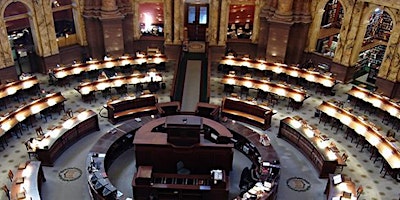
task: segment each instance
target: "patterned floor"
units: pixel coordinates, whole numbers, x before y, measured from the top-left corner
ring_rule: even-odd
[[[293,111],[286,108],[287,101],[281,102],[273,108],[277,111],[272,120],[272,127],[264,132],[256,128],[253,130],[263,133],[268,134],[274,147],[279,154],[282,167],[278,199],[313,199],[320,200],[326,198],[323,193],[326,183],[326,179],[319,179],[316,171],[310,162],[295,148],[283,140],[276,137],[280,119],[290,116],[298,115],[316,126],[334,140],[340,150],[349,153],[348,166],[344,168],[343,173],[351,177],[357,184],[364,186],[364,192],[359,199],[394,200],[400,199],[399,184],[389,176],[382,178],[379,173],[381,165],[380,161],[374,164],[370,159],[368,151],[360,152],[356,145],[345,139],[343,130],[336,133],[327,125],[318,124],[318,118],[314,117],[315,107],[325,100],[333,98],[332,96],[324,96],[316,95],[314,89],[310,89],[311,98],[306,99],[303,106],[299,111]],[[43,183],[42,194],[44,200],[62,199],[90,199],[87,187],[84,161],[91,146],[102,134],[114,127],[106,119],[100,117],[100,130],[81,139],[61,155],[57,160],[54,167],[43,167],[47,182]],[[34,135],[34,128],[24,132],[21,138],[12,138],[8,140],[9,146],[4,150],[0,150],[0,184],[12,185],[7,177],[8,170],[16,170],[19,163],[25,162],[28,158],[23,142]],[[47,91],[60,91],[67,98],[66,107],[75,110],[81,107],[89,108],[98,113],[106,114],[102,107],[107,100],[98,94],[96,103],[91,104],[83,103],[79,93],[72,88],[79,83],[75,80],[71,81],[71,86],[61,87],[48,85],[47,76],[37,74],[41,81],[40,86]],[[218,82],[223,74],[218,72],[215,64],[213,65],[210,103],[220,104],[223,94],[223,86]],[[173,77],[172,64],[168,64],[164,77],[167,88],[158,92],[159,102],[168,102]],[[344,93],[349,90],[351,85],[340,84],[335,86],[336,94],[335,99],[345,101],[348,96]],[[53,114],[53,119],[46,122],[38,118],[36,125],[45,129],[52,124],[59,123],[62,115]],[[76,178],[78,173],[81,169],[84,173],[75,180],[67,181],[60,178],[60,173],[69,168],[80,170],[68,171],[65,177]],[[388,127],[380,123],[382,121],[372,113],[368,118],[386,131]],[[117,180],[129,186],[131,179],[125,177]],[[0,199],[6,199],[5,195],[1,192]],[[10,107],[19,104],[15,101]],[[118,159],[118,162],[124,164],[123,160]],[[255,92],[251,92],[250,96],[255,96]],[[133,163],[124,163],[128,166]],[[396,139],[400,139],[398,133]],[[133,87],[128,89],[133,91]],[[126,156],[130,156],[129,152]]]

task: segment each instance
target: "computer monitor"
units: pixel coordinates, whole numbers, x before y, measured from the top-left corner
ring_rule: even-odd
[[[101,190],[101,188],[102,188],[109,184],[108,180],[103,178],[102,179],[98,179],[94,186],[95,190]]]
[[[97,181],[98,180],[103,178],[102,174],[98,171],[97,171],[95,172],[94,172],[90,180],[91,180],[91,181],[94,185]]]
[[[335,185],[340,183],[343,182],[343,178],[341,174],[340,174],[333,176],[333,182]]]
[[[102,192],[102,196],[105,197],[116,197],[117,193],[117,190],[113,185],[109,184],[105,186]]]

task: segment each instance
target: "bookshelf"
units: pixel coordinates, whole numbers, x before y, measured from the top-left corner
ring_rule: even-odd
[[[390,36],[390,33],[393,28],[393,21],[389,14],[385,11],[380,10],[376,10],[371,16],[369,20],[369,22],[364,39],[364,44],[367,44],[375,39],[386,41],[388,41]]]
[[[341,26],[342,20],[344,16],[344,13],[343,8],[341,4],[338,0],[330,0],[326,5],[324,9],[325,11],[322,19],[321,26],[324,27],[329,26],[327,27],[340,28]]]
[[[364,51],[359,54],[359,59],[357,63],[358,67],[363,70],[367,72],[368,72],[367,82],[374,83],[375,83],[377,74],[378,74],[379,68],[382,62],[386,47],[385,45],[378,45],[370,49]]]

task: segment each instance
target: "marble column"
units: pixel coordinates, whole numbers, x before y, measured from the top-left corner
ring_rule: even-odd
[[[399,70],[400,64],[400,49],[398,45],[400,38],[399,39],[400,35],[399,36],[400,30],[400,26],[398,23],[393,29],[387,45],[387,46],[383,60],[379,70],[378,77],[380,77],[388,80],[394,82],[398,81],[397,77],[399,73],[400,69]]]
[[[220,23],[219,30],[219,36],[218,45],[220,46],[224,46],[226,45],[227,35],[227,31],[229,15],[229,9],[230,5],[228,1],[229,0],[222,0],[221,7]]]
[[[179,44],[179,46],[182,42],[181,37],[181,32],[183,33],[183,29],[181,31],[182,26],[181,21],[182,21],[181,16],[182,11],[181,8],[182,0],[177,0],[175,1],[174,2],[174,38],[173,43],[175,44]]]
[[[0,31],[0,69],[3,68],[14,65],[14,60],[12,54],[10,43],[8,39],[8,36],[6,28],[1,28]],[[3,17],[0,17],[0,27],[6,27],[6,25]]]
[[[116,12],[118,8],[116,4],[116,0],[102,0],[102,5],[101,10],[106,12],[102,12],[104,13],[109,13],[107,12],[114,13]]]
[[[321,24],[324,11],[324,6],[323,2],[315,3],[317,1],[312,1],[311,8],[312,12],[310,13],[315,15],[311,17],[313,18],[313,20],[310,26],[307,43],[307,45],[305,49],[305,52],[315,52]]]
[[[54,24],[53,12],[52,11],[51,4],[47,4],[47,3],[42,5],[44,20],[46,28],[46,30],[41,37],[48,41],[49,49],[49,51],[47,55],[55,55],[59,53],[58,45],[56,36],[56,32]]]
[[[165,0],[164,3],[164,30],[165,44],[171,44],[172,42],[172,18],[173,20],[172,11],[173,13],[172,6],[172,0]]]
[[[109,54],[113,56],[121,56],[125,52],[124,48],[123,31],[123,25],[122,20],[124,16],[119,12],[115,0],[102,0],[101,14],[100,19],[103,30],[103,39],[104,41],[105,53]]]
[[[345,14],[344,12],[344,17],[342,20],[342,25],[340,31],[340,37],[338,43],[337,41],[337,45],[333,59],[334,62],[339,63],[346,66],[349,66],[349,59],[342,60],[343,56],[351,57],[350,56],[350,54],[344,55],[347,51],[347,49],[345,49],[344,43],[345,43],[348,37],[349,31],[352,25],[351,26],[352,13],[353,9],[346,9]]]
[[[355,4],[354,16],[352,19],[352,26],[350,29],[350,33],[354,39],[350,41],[346,41],[345,46],[346,52],[348,48],[351,53],[348,63],[349,61],[349,66],[355,66],[357,63],[364,39],[367,27],[369,23],[370,12],[371,8],[363,6],[360,13],[358,13],[360,8],[359,6],[359,2]],[[352,35],[356,34],[356,36],[355,37]]]
[[[351,20],[348,25],[343,24],[342,26],[350,26],[346,29],[348,33],[342,37],[340,34],[340,42],[342,47],[342,56],[340,59],[340,63],[349,66],[355,66],[358,59],[358,55],[361,49],[361,47],[365,33],[366,27],[367,24],[360,24],[363,12],[364,2],[356,2],[353,8],[351,15]],[[357,53],[357,58],[354,57]]]
[[[220,9],[218,0],[211,0],[210,5],[210,11],[209,9],[210,16],[209,18],[210,20],[207,34],[208,38],[207,37],[209,44],[210,45],[214,46],[217,45],[217,38],[218,22],[220,18],[219,16],[220,12],[219,11]]]
[[[73,2],[72,7],[74,22],[78,43],[79,45],[83,46],[87,46],[87,43],[85,31],[85,26],[84,21],[82,15],[83,8],[84,8],[82,4],[83,4],[83,1],[79,2],[80,1],[75,1],[77,2]]]
[[[135,40],[139,40],[141,36],[140,25],[139,19],[140,15],[139,10],[139,0],[134,0],[133,3],[132,7],[133,13],[133,39]]]
[[[293,4],[293,0],[279,0],[278,3],[278,7],[275,13],[274,18],[275,18],[280,21],[292,21],[293,17],[293,10],[292,12]]]
[[[252,38],[251,36],[252,43],[257,43],[259,38],[260,21],[260,17],[261,11],[264,6],[264,1],[260,0],[256,0],[255,4],[255,8],[253,21],[253,25]]]

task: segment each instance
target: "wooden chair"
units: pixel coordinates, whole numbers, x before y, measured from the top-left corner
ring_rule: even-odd
[[[37,155],[35,151],[30,145],[32,143],[33,139],[34,138],[30,138],[30,139],[24,142],[24,144],[26,148],[29,158],[30,160],[33,156],[34,158],[38,157],[35,155]]]
[[[341,158],[343,161],[343,163],[337,165],[337,169],[340,169],[341,173],[342,172],[344,167],[348,165],[346,163],[348,159],[348,155],[345,153],[343,153],[341,157]]]
[[[8,175],[8,177],[11,183],[13,181],[14,175],[12,171],[13,170],[9,170]]]
[[[356,192],[357,196],[357,199],[359,199],[359,198],[363,192],[363,186],[361,185],[357,188]]]
[[[386,136],[386,137],[390,137],[395,138],[396,134],[397,133],[393,130],[388,130]]]
[[[42,137],[44,134],[44,133],[41,127],[39,127],[35,129],[36,133],[38,137]]]
[[[3,185],[2,188],[6,195],[8,199],[9,200],[10,200],[10,191],[7,186],[8,185]]]

